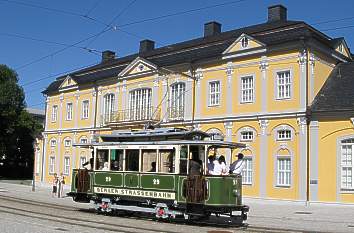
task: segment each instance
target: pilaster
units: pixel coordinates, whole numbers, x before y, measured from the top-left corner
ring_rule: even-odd
[[[46,170],[48,166],[46,165],[48,164],[46,164],[48,160],[47,159],[47,150],[48,138],[47,134],[43,133],[42,132],[43,138],[43,144],[42,157],[41,161],[42,159],[41,170],[41,182],[44,182],[45,175],[47,170]]]
[[[306,84],[307,83],[306,81],[307,75],[306,77],[307,71],[307,52],[305,49],[304,51],[299,53],[298,57],[298,61],[300,68],[300,75],[299,79],[300,86],[299,90],[300,90],[299,96],[300,104],[301,109],[305,111],[307,106],[306,105],[306,100],[307,92],[306,94],[307,89]],[[292,77],[293,80],[296,78],[294,77]],[[293,82],[294,84],[294,81],[291,81]]]
[[[59,175],[60,173],[60,162],[62,158],[61,153],[62,138],[62,134],[60,131],[59,134],[57,141],[57,153],[55,163],[56,161],[56,169],[55,169],[57,174]]]
[[[169,102],[168,98],[169,94],[168,91],[169,91],[167,79],[169,78],[165,76],[163,76],[162,79],[162,95],[164,99],[162,100],[161,111],[161,119],[164,123],[165,122],[168,120],[169,116]]]
[[[315,65],[315,60],[316,62],[315,55],[312,53],[310,53],[309,62],[310,67],[309,78],[309,105],[310,105],[315,97],[314,95],[315,75],[314,71]]]
[[[95,127],[95,121],[97,108],[96,110],[96,100],[97,92],[94,88],[92,91],[92,98],[90,110],[91,111],[90,115],[91,119],[91,127]]]
[[[310,185],[309,189],[310,195],[310,201],[317,201],[318,199],[318,179],[319,151],[319,122],[317,121],[311,121],[310,124],[310,159],[309,163],[310,169],[310,175],[309,173],[310,179]]]
[[[269,120],[259,120],[260,132],[260,159],[259,157],[260,164],[260,168],[259,172],[260,178],[259,185],[260,191],[259,196],[264,198],[265,196],[266,198],[267,177],[267,163],[268,153],[267,155],[268,149],[268,139],[267,128],[269,124]]]
[[[64,96],[65,95],[61,94],[59,100],[60,98],[60,103],[58,112],[59,114],[59,129],[62,129],[63,115],[63,110],[64,112],[63,105]]]
[[[261,108],[261,112],[267,112],[267,101],[268,97],[267,78],[267,70],[269,66],[266,56],[262,56],[261,61],[259,67],[261,71]]]
[[[307,140],[307,118],[305,117],[300,117],[296,119],[298,124],[299,130],[298,137],[299,141],[298,146],[299,156],[298,154],[299,161],[298,165],[299,167],[298,171],[299,187],[298,191],[299,199],[302,200],[306,200],[307,178],[307,147],[308,149]]]
[[[233,122],[226,122],[224,123],[225,131],[225,141],[232,142],[232,134]],[[225,157],[225,161],[226,159],[227,164],[231,164],[232,158],[231,149],[227,149],[226,152]]]
[[[193,95],[193,81],[192,79],[188,79],[186,82],[185,100],[184,107],[185,113],[184,117],[185,121],[191,121],[192,119],[193,105],[193,101],[195,101]]]
[[[196,70],[196,74],[195,76],[196,80],[195,97],[195,119],[199,119],[200,118],[201,110],[201,104],[202,106],[201,97],[201,81],[203,78],[203,72],[201,68],[199,68]]]
[[[73,108],[74,125],[75,128],[79,127],[78,126],[78,121],[81,116],[81,112],[79,108],[79,91],[76,91],[78,92],[74,94],[75,100],[75,106]]]
[[[232,94],[232,74],[234,73],[233,64],[232,62],[228,62],[227,65],[226,71],[227,79],[227,91],[226,104],[227,110],[226,108],[227,114],[232,114],[232,99],[233,101]]]

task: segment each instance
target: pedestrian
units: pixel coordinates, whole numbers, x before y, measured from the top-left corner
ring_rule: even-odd
[[[64,177],[63,173],[61,173],[59,178],[58,179],[58,186],[59,184],[58,193],[58,198],[63,197],[63,187],[65,183],[65,175]]]
[[[245,165],[244,158],[243,160],[244,156],[242,153],[239,153],[238,156],[238,160],[237,160],[230,165],[230,174],[242,175],[242,171]]]
[[[52,183],[52,197],[54,197],[57,193],[58,189],[57,185],[58,187],[58,180],[57,173],[54,173],[54,175]]]

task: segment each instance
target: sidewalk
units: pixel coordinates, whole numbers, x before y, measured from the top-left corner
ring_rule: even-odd
[[[304,202],[300,202],[282,201],[245,198],[243,203],[250,206],[250,212],[247,222],[251,228],[257,228],[286,229],[308,232],[354,232],[354,205],[326,204],[316,203],[312,203],[306,206]],[[76,203],[69,197],[60,198],[52,197],[50,188],[46,187],[36,187],[36,191],[32,193],[32,187],[23,185],[6,183],[0,182],[0,195],[7,195],[39,201],[40,200],[47,203],[53,203],[62,205],[79,207],[84,208],[89,206],[86,204]],[[65,191],[69,191],[67,188]]]

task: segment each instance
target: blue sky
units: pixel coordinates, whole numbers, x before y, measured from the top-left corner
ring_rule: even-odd
[[[122,25],[148,18],[229,2],[234,3],[218,7],[192,12],[186,14],[119,27],[123,31],[113,30],[106,32],[93,41],[89,40],[79,44],[77,46],[90,48],[96,51],[111,50],[116,52],[118,56],[124,56],[138,51],[139,41],[145,38],[156,41],[156,46],[158,47],[202,36],[204,22],[215,21],[222,23],[222,30],[225,31],[244,26],[265,22],[267,17],[267,7],[276,4],[282,4],[288,8],[288,18],[294,20],[303,20],[332,37],[345,37],[349,47],[354,46],[354,1],[348,0],[324,0],[318,1],[292,0],[244,0],[239,2],[228,0],[221,1],[211,0],[190,0],[168,1],[156,0],[152,1],[134,0],[67,0],[55,1],[33,0],[0,0],[1,13],[0,18],[0,63],[5,64],[16,70],[19,76],[19,82],[25,90],[27,107],[44,109],[44,99],[41,92],[56,77],[50,77],[73,69],[100,62],[101,55],[81,48],[73,47],[49,56],[49,55],[67,47],[63,44],[70,45],[98,33],[104,29],[105,25],[84,17],[88,12],[88,17],[94,18],[107,24],[124,9],[126,10],[114,21],[113,25]],[[329,23],[321,23],[329,20],[339,20]],[[58,11],[51,11],[46,8],[56,9]],[[348,26],[349,28],[335,29]],[[338,19],[351,18],[346,20]],[[44,58],[37,62],[39,58]],[[27,37],[35,39],[31,40]]]

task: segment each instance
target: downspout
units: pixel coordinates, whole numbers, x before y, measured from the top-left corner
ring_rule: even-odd
[[[309,77],[309,51],[306,45],[305,41],[303,41],[304,49],[306,52],[306,56],[307,60],[306,65],[306,94],[305,98],[306,108],[306,128],[307,128],[306,132],[307,136],[306,141],[306,165],[307,163],[306,170],[306,205],[308,205],[310,200],[310,126],[309,128],[310,122],[309,102],[308,98],[309,92],[309,87],[308,83]]]

